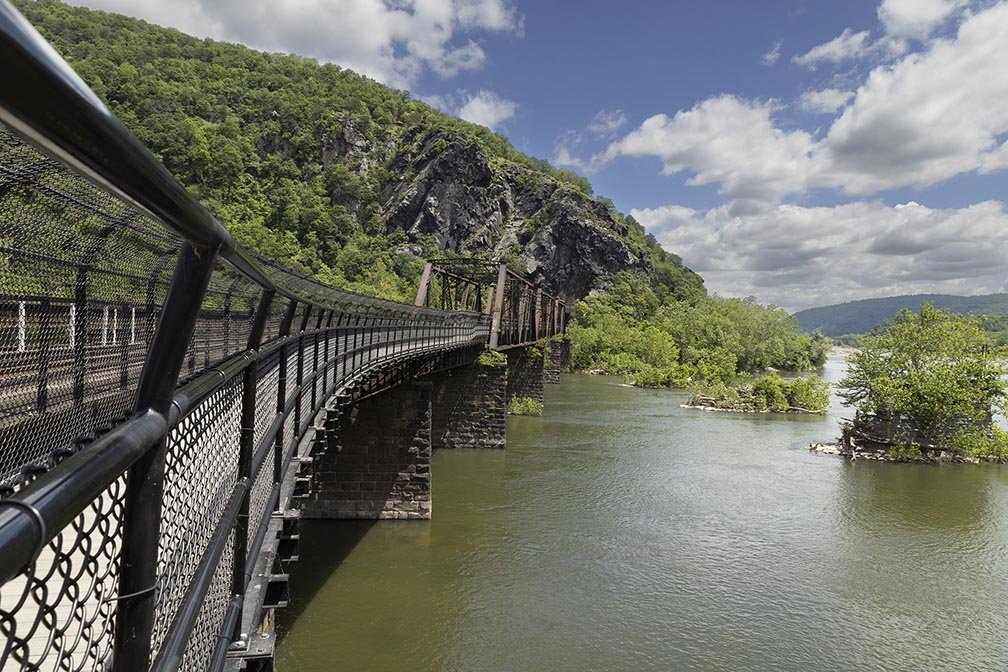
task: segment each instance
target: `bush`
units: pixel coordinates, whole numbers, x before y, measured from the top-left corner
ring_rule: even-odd
[[[706,406],[728,410],[738,410],[760,412],[787,412],[791,411],[817,413],[824,413],[828,407],[829,399],[828,384],[817,376],[785,380],[775,373],[752,380],[748,385],[732,387],[721,381],[714,382],[695,388],[688,403],[695,406]]]
[[[542,416],[544,408],[543,403],[531,398],[525,397],[514,397],[508,402],[507,409],[507,414],[512,415],[538,416]]]
[[[507,359],[505,355],[499,351],[486,349],[482,352],[478,358],[478,364],[485,366],[495,366],[506,365]]]

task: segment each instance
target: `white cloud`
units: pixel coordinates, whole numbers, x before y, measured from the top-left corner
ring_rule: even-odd
[[[701,213],[678,205],[630,211],[666,248],[676,251],[688,265],[702,274],[709,288],[722,294],[739,296],[754,295],[792,310],[861,298],[910,293],[979,293],[999,291],[1008,276],[1008,212],[1002,202],[987,201],[962,209],[931,209],[912,202],[892,208],[879,202],[858,202],[832,207],[802,207],[784,204],[754,215],[732,216],[725,206]]]
[[[513,118],[518,105],[513,101],[502,98],[492,91],[480,90],[474,94],[466,94],[467,99],[457,110],[458,116],[465,120],[485,126],[493,130],[497,130],[501,124]]]
[[[925,188],[962,173],[1008,169],[1008,75],[1002,65],[1008,61],[1008,1],[964,17],[955,36],[932,38],[922,50],[874,68],[849,100],[846,92],[829,90],[807,92],[796,102],[802,107],[824,111],[847,106],[821,137],[778,120],[781,111],[773,101],[750,101],[727,95],[711,98],[673,116],[657,114],[594,157],[591,165],[596,169],[618,156],[655,156],[663,160],[665,174],[687,172],[687,184],[718,184],[735,213],[775,204],[786,196],[821,187],[859,196],[907,186]]]
[[[611,136],[627,123],[627,115],[621,110],[607,110],[603,109],[597,113],[587,127],[589,131],[599,136]]]
[[[774,202],[785,195],[804,190],[811,166],[809,154],[813,144],[810,134],[802,130],[784,131],[774,125],[773,114],[776,109],[772,102],[746,101],[727,94],[703,101],[688,111],[681,111],[672,117],[662,114],[653,116],[593,159],[593,165],[600,165],[618,156],[657,156],[663,161],[663,174],[672,174],[685,171],[692,173],[686,184],[697,185],[717,183],[725,196],[735,201],[735,210],[758,208]]]
[[[869,31],[854,32],[849,28],[845,28],[841,35],[828,42],[814,47],[804,54],[793,57],[792,61],[797,64],[814,70],[820,63],[835,63],[850,59],[857,58],[865,54],[870,46],[869,39]]]
[[[882,0],[878,10],[878,17],[888,34],[896,37],[907,38],[924,39],[938,26],[958,9],[967,4],[966,0]]]
[[[798,102],[799,107],[804,110],[815,113],[832,114],[847,104],[856,95],[851,91],[843,91],[831,88],[820,90],[809,90],[803,93]]]
[[[593,167],[587,162],[579,158],[575,152],[582,143],[584,139],[581,133],[574,131],[569,131],[560,135],[556,140],[554,144],[554,152],[552,161],[555,165],[573,168],[584,173],[588,173],[592,172]]]
[[[907,185],[926,187],[961,173],[998,165],[999,140],[1008,130],[1008,76],[1003,65],[1008,59],[1008,3],[1003,3],[964,19],[954,39],[934,39],[926,51],[909,55],[891,67],[874,68],[852,102],[830,129],[820,156],[822,171],[819,182],[825,186],[840,187],[850,193],[867,193]]]
[[[765,65],[771,66],[777,63],[781,55],[782,40],[776,40],[769,51],[765,52],[762,56],[762,60]]]
[[[379,0],[177,0],[72,0],[78,4],[134,16],[200,36],[239,42],[264,50],[296,53],[343,66],[393,86],[410,88],[424,71],[431,70],[444,77],[483,67],[485,55],[480,45],[470,39],[459,39],[461,33],[476,31],[510,32],[519,35],[523,33],[523,19],[509,0],[401,0],[393,3]]]

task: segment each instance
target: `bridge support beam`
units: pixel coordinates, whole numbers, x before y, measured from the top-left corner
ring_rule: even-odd
[[[401,385],[358,402],[354,406],[334,409],[328,412],[337,416],[326,423],[326,449],[314,458],[312,466],[312,494],[302,501],[302,517],[333,519],[429,519],[431,515],[431,411],[432,383],[420,381]]]
[[[544,353],[540,347],[533,345],[528,347],[513,348],[506,351],[507,363],[507,374],[506,397],[508,402],[516,398],[530,398],[540,402],[544,402]]]
[[[505,443],[507,366],[502,361],[493,363],[475,363],[441,372],[432,376],[433,389],[432,446],[437,448],[504,449]]]

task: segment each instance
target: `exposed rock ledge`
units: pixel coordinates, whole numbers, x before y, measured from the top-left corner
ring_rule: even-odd
[[[908,462],[928,464],[949,463],[996,464],[1008,463],[1007,459],[994,457],[962,455],[951,451],[940,451],[930,452],[919,457],[893,457],[885,450],[864,450],[860,449],[852,450],[840,442],[814,442],[809,444],[808,451],[844,457],[853,460],[869,460],[891,462]]]

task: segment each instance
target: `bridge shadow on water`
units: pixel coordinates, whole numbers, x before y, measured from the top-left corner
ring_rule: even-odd
[[[278,640],[282,641],[291,624],[295,622],[368,532],[379,520],[303,520],[300,529],[300,560],[294,563],[290,571],[290,603],[286,608],[278,610],[277,627]]]

